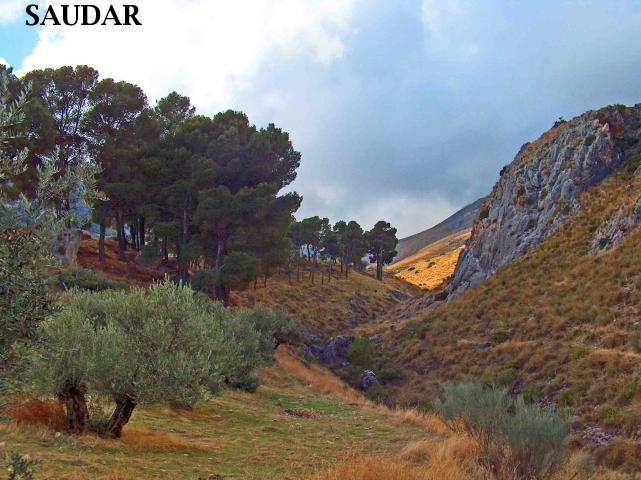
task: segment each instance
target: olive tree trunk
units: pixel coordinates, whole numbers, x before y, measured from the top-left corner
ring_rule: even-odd
[[[116,400],[116,407],[110,419],[105,432],[106,435],[113,438],[120,438],[124,427],[129,421],[136,406],[136,402],[128,395],[123,395]]]
[[[89,424],[89,414],[86,401],[86,388],[82,386],[71,384],[65,386],[60,396],[65,408],[65,420],[64,422],[66,431],[73,434],[82,434],[87,431]]]

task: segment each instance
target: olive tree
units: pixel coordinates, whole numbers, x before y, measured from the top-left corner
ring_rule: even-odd
[[[233,386],[256,385],[253,369],[270,361],[275,346],[274,329],[271,337],[258,328],[249,309],[233,314],[219,303],[210,301],[205,295],[196,294],[190,287],[168,282],[154,285],[147,290],[133,287],[130,291],[72,292],[63,299],[60,310],[42,325],[44,345],[37,353],[35,375],[38,384],[51,390],[65,400],[68,429],[79,434],[87,429],[87,416],[84,395],[87,391],[109,396],[115,403],[114,411],[102,434],[118,438],[137,405],[164,402],[192,405],[207,392],[216,394],[225,382]]]

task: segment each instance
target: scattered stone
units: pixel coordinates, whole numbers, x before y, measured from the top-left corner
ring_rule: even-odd
[[[491,342],[484,342],[477,344],[477,346],[480,349],[486,349],[491,347],[492,346]]]
[[[281,412],[285,415],[297,418],[319,419],[321,415],[313,409],[309,408],[303,408],[299,409],[295,408],[285,409]]]
[[[596,446],[602,447],[607,445],[616,437],[596,426],[586,426],[580,433],[581,439]]]
[[[533,373],[538,370],[538,366],[535,364],[531,364],[527,369],[527,373]]]

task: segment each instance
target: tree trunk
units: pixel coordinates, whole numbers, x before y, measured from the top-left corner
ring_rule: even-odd
[[[116,407],[110,419],[104,435],[114,438],[121,438],[123,427],[128,423],[136,406],[136,402],[128,395],[124,395],[116,400]]]
[[[85,397],[86,389],[84,386],[72,385],[66,385],[60,397],[64,404],[66,412],[65,419],[65,428],[69,433],[76,434],[82,434],[87,431],[89,423],[89,414]]]
[[[139,234],[140,238],[139,239],[139,244],[140,248],[144,247],[146,242],[145,233],[145,227],[146,229],[145,223],[146,223],[145,219],[146,218],[141,216],[139,222],[140,223]]]
[[[168,240],[166,236],[164,236],[162,240],[162,252],[163,260],[166,262],[168,262],[169,258],[168,257]]]
[[[264,281],[263,283],[265,289],[267,286],[268,275],[266,273],[264,276]]]
[[[215,289],[215,295],[217,300],[222,301],[224,306],[227,307],[229,304],[229,289],[226,287],[221,285],[217,285]]]
[[[106,230],[106,226],[104,220],[100,222],[99,250],[99,260],[100,262],[104,262],[105,258],[105,244]]]
[[[116,217],[118,237],[118,241],[119,253],[122,260],[126,261],[127,259],[125,254],[126,246],[126,241],[124,225],[124,216],[121,208],[117,208]]]
[[[130,225],[131,239],[132,247],[135,251],[139,250],[138,243],[138,231],[137,218],[134,216],[131,221]]]
[[[257,276],[255,276],[254,279],[254,283],[253,288],[255,292],[257,289]]]

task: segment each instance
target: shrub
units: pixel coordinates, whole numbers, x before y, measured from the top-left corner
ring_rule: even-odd
[[[17,401],[10,407],[9,412],[10,417],[15,421],[18,426],[25,426],[41,425],[56,430],[61,430],[64,426],[64,408],[60,402],[48,399],[43,400],[32,397],[28,397]]]
[[[429,399],[421,399],[418,403],[416,407],[416,410],[420,413],[426,413],[433,412],[435,409],[433,402]]]
[[[386,368],[382,369],[378,375],[379,380],[383,385],[387,384],[401,381],[407,379],[407,372],[405,369],[398,367],[394,368]]]
[[[377,353],[375,343],[368,337],[364,336],[360,336],[353,341],[348,350],[348,356],[351,363],[356,369],[364,370],[369,369],[375,369],[377,366]]]
[[[490,336],[490,340],[495,344],[502,343],[509,339],[510,335],[506,330],[501,329],[497,329],[492,332]]]
[[[434,402],[435,408],[451,426],[462,425],[464,429],[484,442],[492,443],[495,448],[487,448],[486,452],[496,452],[486,460],[491,468],[506,463],[516,466],[517,473],[523,478],[550,478],[562,463],[564,456],[564,441],[569,431],[569,423],[567,418],[550,408],[542,408],[533,404],[527,404],[520,396],[513,400],[504,388],[485,388],[480,384],[472,382],[465,382],[457,384],[446,384],[443,397]],[[509,455],[505,455],[502,445],[508,446]]]
[[[367,398],[377,403],[381,403],[386,399],[387,395],[384,387],[376,380],[369,389],[366,394]]]
[[[22,455],[16,452],[11,455],[9,464],[7,469],[8,475],[8,480],[34,480],[35,468],[40,462],[39,460],[33,459],[26,455]]]
[[[102,291],[112,289],[127,289],[127,284],[123,282],[111,279],[105,274],[88,269],[77,267],[71,267],[60,272],[58,279],[60,286],[66,290],[75,289],[94,291]]]
[[[511,383],[516,377],[518,373],[518,370],[514,368],[505,368],[496,374],[495,379],[495,383],[499,385],[507,385]]]
[[[616,424],[619,418],[619,412],[620,412],[618,407],[613,405],[604,405],[599,412],[598,418],[599,422],[607,426]]]
[[[586,347],[583,345],[576,345],[572,347],[571,347],[568,354],[570,360],[575,361],[585,356],[587,353]]]

